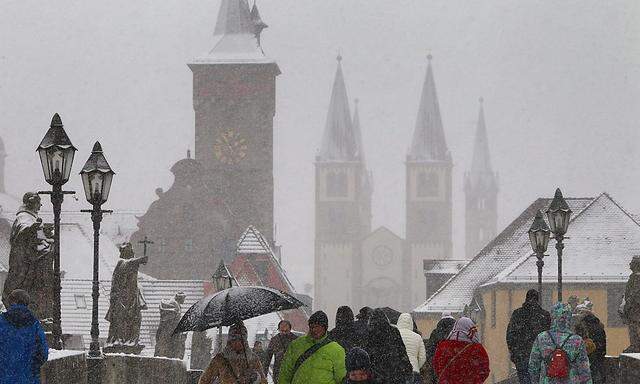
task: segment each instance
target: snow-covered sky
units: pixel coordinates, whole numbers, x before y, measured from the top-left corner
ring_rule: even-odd
[[[499,227],[504,227],[537,196],[551,196],[557,185],[569,196],[592,196],[606,190],[629,211],[640,212],[640,151],[640,3],[636,1],[540,1],[304,0],[258,0],[262,16],[269,26],[262,38],[266,53],[277,60],[283,73],[278,79],[275,143],[276,213],[279,240],[284,246],[284,262],[298,288],[313,277],[313,160],[322,135],[338,51],[342,56],[349,97],[360,99],[360,114],[367,160],[374,177],[374,226],[385,225],[402,236],[404,232],[404,159],[415,121],[427,54],[431,53],[447,139],[454,161],[454,252],[460,257],[464,248],[462,176],[469,167],[479,98],[483,95],[493,163],[500,176]],[[116,173],[108,208],[144,210],[155,197],[154,188],[171,186],[170,166],[193,147],[192,75],[185,63],[210,49],[219,0],[14,1],[5,0],[0,7],[0,133],[7,147],[7,180],[9,192],[16,194],[44,187],[35,149],[55,112],[61,113],[68,134],[79,150],[74,171],[78,171],[97,138]],[[80,177],[73,178],[70,188],[81,191]]]

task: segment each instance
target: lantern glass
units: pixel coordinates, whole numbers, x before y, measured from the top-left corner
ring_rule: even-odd
[[[86,198],[89,203],[101,205],[107,201],[109,195],[113,174],[110,172],[105,173],[100,171],[94,171],[90,172],[84,172],[81,174]]]
[[[548,211],[547,215],[551,231],[556,235],[563,235],[567,232],[570,220],[571,210],[561,210]]]
[[[47,148],[39,148],[38,150],[45,179],[50,184],[56,184],[54,183],[65,184],[69,179],[75,152],[74,147],[63,148],[56,146],[52,146]]]
[[[550,235],[548,231],[538,230],[529,232],[529,237],[532,249],[534,253],[538,253],[543,254],[547,251],[548,244]]]

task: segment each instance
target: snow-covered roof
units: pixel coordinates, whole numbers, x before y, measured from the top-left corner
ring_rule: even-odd
[[[424,260],[430,262],[425,264],[425,273],[436,274],[455,274],[459,272],[470,260]]]
[[[231,64],[240,63],[274,63],[274,61],[266,56],[260,46],[255,21],[251,16],[251,12],[247,0],[222,0],[214,33],[215,42],[213,48],[206,54],[193,60],[193,64],[206,64],[227,63]]]
[[[629,264],[633,256],[640,255],[640,226],[636,220],[626,212],[608,194],[602,194],[578,215],[574,217],[570,225],[568,236],[564,242],[565,246],[563,254],[563,282],[626,282],[630,273]],[[512,283],[537,281],[536,257],[523,252],[522,256],[519,260],[492,279],[487,284],[506,282]],[[557,275],[557,259],[554,248],[550,246],[548,254],[553,257],[546,257],[543,272],[543,281],[550,279],[555,280]]]
[[[186,295],[182,310],[183,314],[192,305],[204,296],[204,282],[197,280],[139,280],[139,284],[147,304],[148,309],[142,311],[142,319],[140,343],[146,346],[142,353],[144,355],[153,355],[155,344],[155,335],[160,319],[159,307],[161,300],[173,298],[177,292],[183,291]],[[62,327],[65,334],[81,335],[85,348],[89,349],[92,309],[92,280],[84,280],[62,279],[61,306]],[[111,281],[100,281],[99,310],[99,322],[100,338],[105,340],[108,334],[109,323],[104,319],[109,306]]]
[[[539,198],[532,204],[469,262],[461,271],[450,279],[423,304],[413,310],[417,313],[440,313],[444,311],[459,312],[463,310],[465,305],[471,302],[476,289],[500,273],[522,257],[530,254],[531,250],[528,235],[528,230],[537,211],[541,209],[545,211],[553,199],[545,198]],[[589,204],[593,202],[595,198],[565,198],[573,212],[574,218],[580,214]],[[574,231],[572,228],[568,235],[571,236]]]
[[[253,226],[249,226],[241,236],[237,243],[236,250],[236,254],[271,254],[273,253],[267,241],[261,233]]]

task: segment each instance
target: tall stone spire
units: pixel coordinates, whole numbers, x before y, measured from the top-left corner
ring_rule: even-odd
[[[362,134],[359,115],[359,99],[356,98],[354,101],[354,110],[355,108],[352,124],[355,138],[356,146],[359,150],[360,158],[364,163],[364,151],[362,150],[363,146],[362,139]]]
[[[259,35],[266,25],[262,20],[255,4],[253,14],[247,0],[222,0],[214,32],[214,46],[207,54],[194,60],[195,63],[221,62],[240,63],[261,63],[274,61],[266,57],[260,45]]]
[[[333,86],[321,148],[318,155],[318,161],[362,161],[362,155],[361,140],[359,133],[359,128],[354,128],[349,106],[349,102],[341,64],[342,58],[339,54],[337,58],[338,63]]]
[[[448,150],[444,133],[431,62],[432,56],[428,54],[428,65],[420,102],[416,124],[411,145],[407,157],[411,161],[446,161],[450,160],[450,154]]]
[[[476,130],[471,168],[468,177],[468,181],[473,188],[483,181],[495,183],[495,175],[493,172],[491,163],[489,146],[484,114],[483,102],[483,98],[479,98],[479,113]]]

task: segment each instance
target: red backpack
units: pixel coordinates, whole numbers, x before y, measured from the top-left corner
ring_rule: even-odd
[[[566,351],[563,349],[566,342],[570,339],[572,335],[569,335],[559,347],[551,333],[552,332],[548,332],[551,339],[555,346],[555,348],[547,358],[546,360],[547,370],[547,378],[554,378],[558,379],[563,378],[568,378],[570,370],[570,364],[571,362]]]

